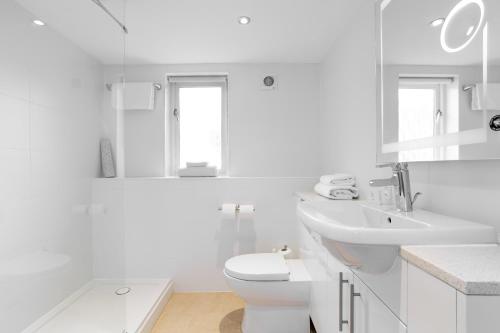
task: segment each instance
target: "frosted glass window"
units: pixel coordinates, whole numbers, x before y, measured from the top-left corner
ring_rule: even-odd
[[[186,167],[186,162],[200,162],[205,161],[221,170],[222,164],[222,87],[184,87],[179,89],[179,160],[181,169]]]
[[[435,113],[437,108],[436,103],[436,89],[403,89],[399,89],[399,141],[406,141],[434,136],[434,125]]]
[[[434,88],[399,88],[399,111],[398,115],[399,119],[399,142],[431,137],[434,136],[435,128],[436,110],[438,109],[438,90]],[[399,152],[400,160],[432,160],[434,156],[434,148],[427,148],[416,150]]]

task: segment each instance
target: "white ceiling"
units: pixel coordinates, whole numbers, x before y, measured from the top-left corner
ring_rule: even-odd
[[[90,0],[16,0],[37,17],[47,22],[48,26],[64,35],[91,55],[106,64],[122,64],[125,45],[127,63],[230,63],[297,62],[316,63],[322,60],[343,28],[362,1],[370,0],[126,0],[102,0],[118,18],[124,21],[130,32],[124,39],[119,27]],[[237,18],[243,15],[250,16],[253,22],[247,26],[238,25]]]

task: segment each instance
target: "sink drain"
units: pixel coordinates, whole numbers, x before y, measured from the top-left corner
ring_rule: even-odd
[[[123,295],[128,294],[131,290],[131,288],[127,287],[122,287],[124,288],[120,288],[116,290],[115,289],[115,294],[120,296]]]

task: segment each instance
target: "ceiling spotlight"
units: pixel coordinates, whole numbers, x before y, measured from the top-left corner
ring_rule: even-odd
[[[32,21],[34,25],[35,24],[37,26],[44,26],[46,25],[45,22],[42,21],[38,19],[36,19]]]
[[[251,18],[247,16],[241,16],[240,18],[239,16],[238,22],[239,20],[239,24],[243,25],[247,25],[251,22]]]
[[[439,18],[437,19],[436,19],[430,22],[430,25],[433,27],[438,27],[442,25],[445,21],[445,18]]]

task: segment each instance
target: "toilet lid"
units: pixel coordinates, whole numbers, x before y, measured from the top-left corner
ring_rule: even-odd
[[[283,256],[278,253],[261,253],[259,254],[251,254],[236,256],[226,261],[225,268],[226,273],[233,278],[250,281],[288,281],[289,279],[290,271]]]

